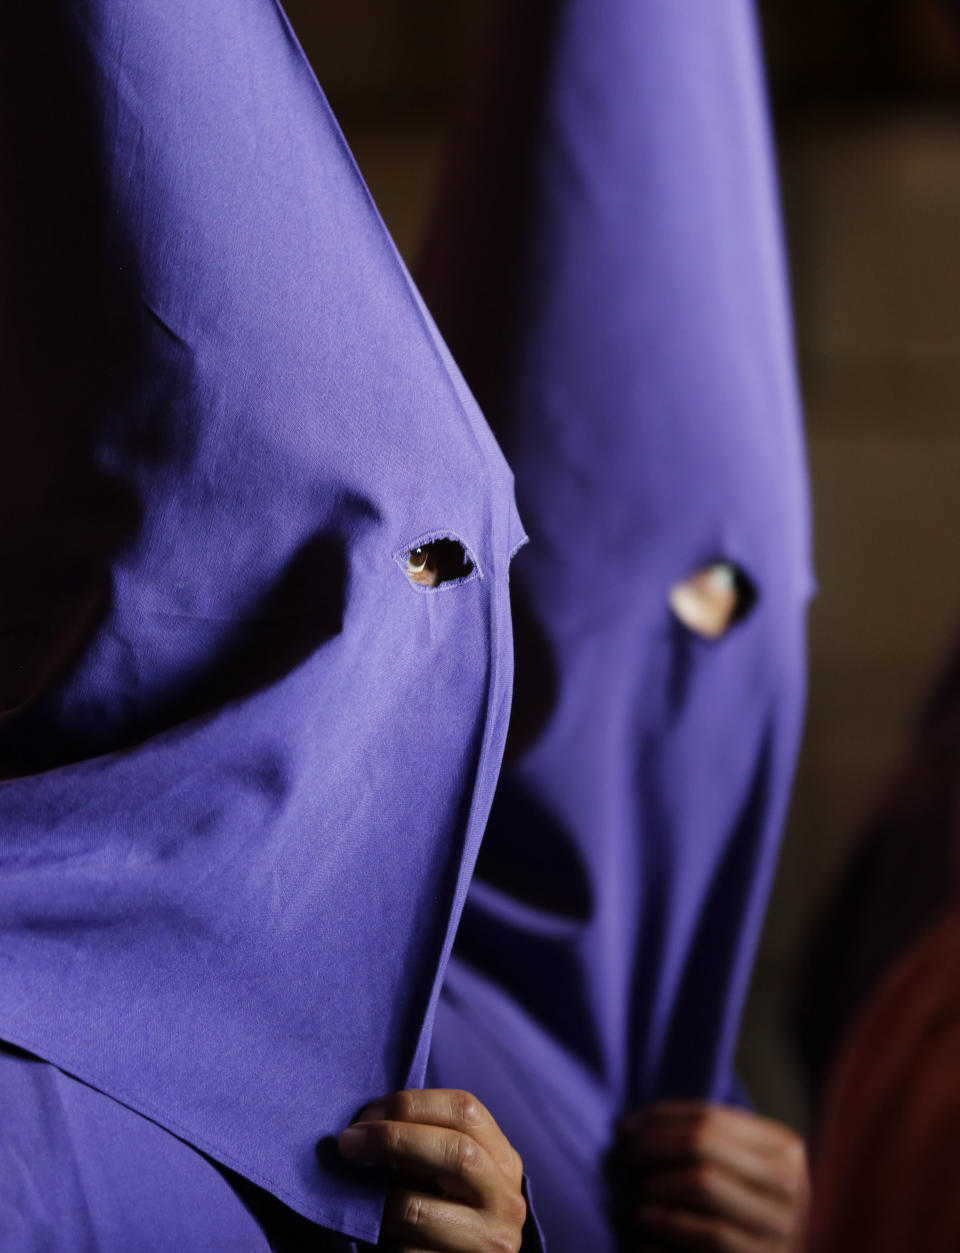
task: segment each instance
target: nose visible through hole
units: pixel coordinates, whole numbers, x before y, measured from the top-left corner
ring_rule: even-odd
[[[410,550],[406,557],[405,569],[410,581],[422,587],[433,588],[445,583],[464,581],[474,571],[474,565],[463,545],[450,537],[430,541]]]
[[[732,562],[719,560],[705,566],[671,588],[668,597],[670,608],[678,620],[690,630],[701,637],[712,640],[721,638],[735,624],[747,616],[756,601],[756,593],[751,582],[739,567]]]

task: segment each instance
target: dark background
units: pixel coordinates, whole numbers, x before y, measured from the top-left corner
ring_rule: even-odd
[[[816,511],[816,551],[820,593],[811,617],[811,697],[805,745],[779,879],[758,964],[741,1047],[742,1072],[760,1108],[805,1126],[808,1114],[784,1023],[803,935],[842,865],[878,786],[889,771],[929,676],[960,626],[957,548],[960,528],[960,37],[938,0],[768,0],[761,4],[780,155]],[[286,6],[402,253],[413,259],[472,41],[489,0],[290,0]]]

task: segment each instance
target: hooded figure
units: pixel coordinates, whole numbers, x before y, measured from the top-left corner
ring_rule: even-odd
[[[507,759],[441,999],[430,1069],[433,1083],[468,1087],[485,1101],[523,1157],[551,1252],[612,1247],[604,1162],[618,1116],[633,1106],[665,1097],[729,1100],[738,1091],[733,1066],[739,1023],[793,775],[804,703],[804,612],[811,587],[807,495],[778,209],[755,23],[747,0],[702,0],[684,7],[646,0],[542,0],[505,7],[472,94],[422,262],[421,288],[511,462],[531,543],[512,569],[517,681]],[[729,630],[693,631],[683,598],[718,584],[730,595]]]
[[[508,469],[401,263],[276,0],[13,0],[0,53],[2,321],[0,459],[0,1039],[60,1069],[30,1093],[23,1053],[4,1052],[5,1221],[57,1233],[61,1248],[112,1247],[106,1237],[61,1228],[40,1180],[69,1158],[91,1186],[121,1187],[137,1156],[105,1164],[84,1148],[111,1139],[79,1110],[110,1100],[118,1123],[146,1119],[324,1227],[374,1241],[383,1197],[380,1177],[341,1161],[330,1142],[367,1100],[422,1081],[438,986],[492,796],[506,726],[512,670],[506,570],[521,538]],[[436,587],[421,578],[426,560],[442,567]],[[139,1249],[157,1237],[146,1217]],[[186,1192],[167,1203],[201,1206]]]

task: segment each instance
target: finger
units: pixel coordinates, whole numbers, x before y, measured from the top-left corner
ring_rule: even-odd
[[[764,1242],[758,1237],[720,1219],[699,1214],[646,1205],[637,1212],[637,1220],[645,1230],[665,1240],[671,1248],[694,1251],[698,1253],[764,1253]]]
[[[699,1164],[695,1166],[655,1172],[639,1180],[635,1192],[636,1199],[642,1203],[712,1216],[731,1223],[759,1236],[772,1237],[780,1243],[793,1235],[799,1215],[792,1205],[755,1189],[718,1166]]]
[[[472,1253],[479,1249],[520,1249],[522,1222],[511,1224],[509,1220],[483,1214],[467,1206],[413,1191],[393,1189],[388,1193],[381,1230],[381,1243],[386,1242],[387,1247],[416,1248],[438,1253]]]
[[[473,1138],[465,1133],[435,1126],[392,1121],[354,1123],[340,1134],[338,1144],[341,1154],[348,1159],[387,1166],[436,1181],[446,1195],[478,1205],[492,1205],[503,1188],[502,1174],[490,1156]]]
[[[522,1163],[518,1154],[484,1105],[470,1093],[459,1090],[437,1089],[412,1089],[394,1093],[367,1106],[357,1117],[356,1122],[391,1121],[427,1124],[466,1133],[485,1149],[502,1170],[513,1180],[518,1181],[522,1175]]]
[[[721,1167],[738,1176],[758,1190],[796,1204],[805,1186],[807,1174],[803,1141],[791,1135],[789,1141],[783,1141],[778,1152],[757,1148],[727,1134],[727,1122],[710,1117],[694,1118],[654,1118],[634,1123],[631,1130],[622,1132],[619,1151],[624,1160],[639,1167],[657,1169],[704,1163]]]
[[[479,1241],[479,1219],[476,1211],[455,1202],[432,1197],[415,1191],[401,1191],[391,1190],[388,1194],[381,1227],[380,1243],[392,1246],[448,1251],[482,1247]]]
[[[736,1175],[760,1192],[772,1190],[779,1195],[785,1182],[778,1177],[771,1182],[769,1159],[754,1151],[715,1137],[708,1129],[697,1129],[694,1133],[682,1127],[639,1132],[621,1142],[620,1153],[624,1161],[650,1173],[704,1164],[724,1169]]]
[[[693,1101],[661,1101],[633,1110],[621,1120],[620,1126],[625,1132],[643,1126],[698,1126],[706,1122],[714,1126],[717,1133],[763,1152],[779,1153],[802,1142],[792,1129],[777,1121],[747,1110],[711,1102]]]

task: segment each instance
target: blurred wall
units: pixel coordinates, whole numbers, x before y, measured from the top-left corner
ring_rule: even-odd
[[[807,727],[793,810],[743,1040],[744,1072],[763,1103],[801,1123],[805,1115],[803,1095],[784,1036],[799,948],[814,915],[850,852],[852,841],[898,752],[913,712],[960,627],[960,586],[954,543],[960,527],[960,116],[952,106],[903,102],[862,110],[796,118],[782,132],[782,156],[791,233],[795,297],[814,497],[819,594],[811,613],[811,684]]]
[[[804,1125],[808,1114],[785,1027],[798,953],[812,918],[848,855],[859,824],[898,750],[906,725],[937,661],[960,625],[960,589],[954,552],[960,524],[960,44],[938,0],[765,0],[761,3],[776,109],[815,500],[816,552],[820,589],[811,617],[811,693],[807,733],[788,835],[741,1044],[743,1073],[760,1107]],[[352,0],[289,0],[287,6],[402,252],[413,257],[473,35],[487,5],[481,0]]]

